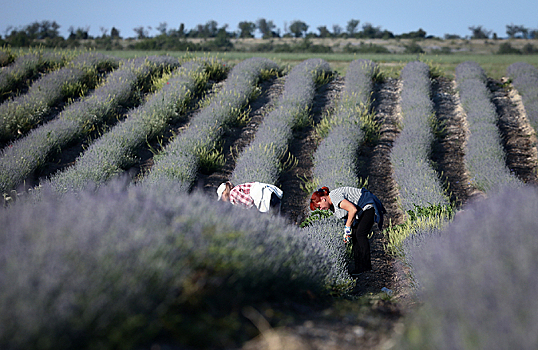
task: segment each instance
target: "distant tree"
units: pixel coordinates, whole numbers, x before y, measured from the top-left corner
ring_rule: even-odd
[[[253,38],[255,34],[253,34],[256,29],[256,24],[252,22],[244,21],[243,21],[238,24],[238,27],[240,32],[239,37],[242,38]]]
[[[292,34],[297,38],[301,37],[306,33],[308,29],[308,25],[304,22],[299,20],[295,20],[290,24],[289,29]]]
[[[7,38],[10,33],[14,30],[14,27],[12,25],[8,25],[5,30],[4,33],[6,35],[3,35]]]
[[[59,29],[60,27],[55,21],[51,22],[45,20],[41,22],[34,22],[26,26],[25,30],[29,37],[34,39],[38,39],[55,38],[59,36]]]
[[[472,33],[471,39],[488,39],[490,36],[492,31],[484,29],[481,25],[477,26],[472,26],[468,27],[469,31],[470,29]]]
[[[352,37],[357,33],[357,28],[360,22],[359,20],[351,19],[347,24],[346,29],[349,36]]]
[[[460,35],[454,34],[444,34],[444,39],[446,40],[461,39]]]
[[[317,28],[320,34],[319,33],[319,37],[323,38],[327,38],[331,36],[331,34],[329,30],[328,30],[326,26],[321,26]]]
[[[256,25],[257,29],[261,32],[264,39],[273,37],[273,31],[276,27],[273,23],[272,21],[267,21],[263,18],[261,18],[257,20]]]
[[[426,33],[423,29],[419,28],[419,30],[410,32],[408,33],[404,33],[399,36],[400,38],[409,39],[423,39],[426,37]]]
[[[80,27],[79,26],[76,30],[73,26],[70,26],[68,30],[70,34],[69,35],[68,39],[73,40],[85,40],[90,38],[89,33],[89,27],[84,28]]]
[[[521,25],[516,25],[510,24],[512,25],[506,25],[506,33],[509,37],[510,38],[514,38],[518,36],[519,33],[521,37],[526,39],[529,38],[529,29]]]
[[[101,26],[100,25],[99,29],[101,33],[101,38],[106,38],[108,34],[108,28]]]
[[[216,37],[219,30],[217,21],[211,20],[204,25],[204,31],[208,37]]]
[[[227,26],[228,25],[224,25],[222,28],[218,29],[216,36],[212,43],[216,49],[220,50],[224,50],[224,51],[233,49],[233,45],[231,41],[229,40],[229,36],[226,30]]]
[[[186,35],[185,31],[185,27],[183,23],[181,23],[178,29],[170,29],[168,32],[168,36],[172,38],[184,38]]]
[[[166,22],[162,22],[162,24],[161,22],[157,28],[156,29],[162,34],[160,35],[165,35],[167,32],[167,24]]]
[[[121,38],[120,35],[120,31],[114,27],[112,27],[110,34],[111,37],[116,39],[120,39]]]
[[[133,29],[133,30],[137,36],[137,39],[143,39],[147,38],[149,34],[148,30],[144,29],[144,27],[142,26],[140,26]]]
[[[25,47],[30,46],[33,41],[33,38],[32,38],[28,35],[26,31],[13,29],[9,34],[10,35],[6,35],[6,39],[5,41],[10,45],[14,47]]]
[[[375,27],[370,23],[366,23],[362,26],[362,30],[359,34],[360,37],[365,38],[381,38],[383,35],[383,31],[382,31],[380,26]]]
[[[337,24],[333,24],[333,34],[336,38],[337,37],[342,33],[342,27]]]

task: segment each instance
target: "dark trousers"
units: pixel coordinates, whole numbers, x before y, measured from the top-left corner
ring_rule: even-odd
[[[352,226],[352,251],[355,264],[355,267],[352,273],[360,273],[366,271],[372,270],[370,248],[370,244],[367,236],[372,232],[372,228],[374,223],[375,211],[373,207],[364,211],[361,216],[357,225]]]

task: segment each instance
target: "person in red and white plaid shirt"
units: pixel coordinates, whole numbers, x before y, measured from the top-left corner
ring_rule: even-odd
[[[243,206],[247,208],[251,208],[254,204],[254,200],[250,195],[250,190],[252,186],[252,182],[241,184],[234,187],[230,181],[224,183],[225,188],[219,187],[223,191],[221,191],[219,196],[219,200],[225,201],[229,201],[232,205],[239,205]],[[216,192],[219,194],[219,191]]]
[[[218,200],[229,202],[234,205],[238,205],[245,208],[257,207],[261,211],[265,211],[269,209],[268,207],[280,209],[280,199],[282,195],[282,192],[274,186],[255,182],[251,182],[245,183],[235,186],[229,181],[227,181],[219,186],[217,190]],[[255,195],[250,192],[254,185],[256,188],[265,187],[272,187],[273,191],[268,193],[270,193],[270,197],[268,201],[269,205],[266,209],[262,209],[261,205],[255,201]],[[277,192],[281,192],[278,195]]]

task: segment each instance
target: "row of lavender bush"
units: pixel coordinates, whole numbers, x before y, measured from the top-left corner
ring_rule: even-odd
[[[50,182],[57,191],[62,192],[69,190],[80,190],[90,185],[100,185],[114,176],[121,173],[134,162],[134,153],[148,142],[165,132],[170,123],[185,118],[185,111],[189,100],[204,90],[211,77],[209,72],[217,70],[209,66],[220,65],[222,71],[224,68],[222,63],[216,60],[188,61],[173,74],[160,90],[148,97],[143,105],[131,111],[125,121],[119,123],[90,146],[77,160],[75,165],[51,178]]]
[[[72,55],[57,53],[45,53],[38,51],[36,52],[31,52],[27,54],[18,56],[13,63],[0,70],[0,102],[4,101],[8,98],[16,95],[19,90],[25,88],[29,82],[38,78],[40,72],[45,72],[57,69],[66,64]]]
[[[535,269],[538,263],[538,238],[536,234],[538,205],[538,189],[534,186],[510,187],[489,191],[487,199],[472,203],[456,216],[452,222],[442,230],[427,230],[412,237],[404,244],[406,257],[411,263],[421,307],[407,318],[405,332],[397,347],[403,349],[536,349],[538,345],[538,315],[535,311],[538,307],[538,280]]]
[[[356,60],[350,63],[346,74],[344,91],[334,112],[326,117],[322,122],[326,120],[328,125],[327,135],[322,139],[315,152],[312,171],[313,177],[313,187],[316,189],[322,186],[326,186],[330,189],[344,186],[359,187],[361,182],[357,175],[357,154],[359,146],[364,140],[365,134],[363,130],[364,124],[363,119],[369,113],[374,76],[378,68],[376,64],[369,60]]]
[[[273,184],[277,183],[281,170],[281,161],[286,152],[292,136],[293,129],[310,122],[311,118],[309,113],[315,94],[317,81],[331,74],[330,65],[322,59],[308,59],[295,66],[286,78],[284,90],[277,103],[275,109],[268,113],[259,127],[253,141],[241,154],[238,158],[231,179],[232,183],[237,184],[247,182],[256,181]]]
[[[432,167],[430,159],[431,147],[434,140],[432,125],[434,113],[431,95],[430,69],[426,63],[414,61],[408,63],[401,71],[402,86],[400,103],[402,118],[402,129],[392,148],[391,157],[395,180],[399,190],[399,197],[401,208],[406,212],[415,208],[450,204],[437,173]]]
[[[7,142],[27,132],[43,121],[44,117],[49,113],[52,107],[60,102],[83,95],[98,84],[101,74],[118,67],[118,59],[101,54],[88,52],[80,55],[64,67],[47,74],[37,80],[29,87],[28,92],[5,102],[0,107],[0,144]]]
[[[456,80],[461,104],[466,114],[468,133],[466,141],[464,161],[472,182],[477,188],[485,192],[503,185],[517,185],[521,183],[513,173],[507,168],[499,130],[497,126],[498,118],[495,107],[491,100],[491,93],[487,87],[487,78],[482,68],[476,62],[469,61],[459,64],[456,68]]]
[[[513,85],[521,96],[528,120],[536,132],[538,132],[538,70],[536,67],[525,62],[516,62],[507,67],[507,74],[512,80]]]
[[[196,115],[192,119],[187,129],[180,134],[165,148],[164,152],[156,156],[154,165],[143,179],[142,183],[151,183],[160,179],[167,179],[181,183],[182,190],[189,190],[196,177],[202,157],[214,150],[222,135],[225,126],[230,123],[240,115],[242,109],[257,92],[257,83],[268,74],[276,74],[279,69],[277,64],[268,59],[255,57],[242,61],[233,68],[220,91],[212,98],[208,106],[204,108]]]
[[[179,66],[179,60],[165,56],[156,56],[125,61],[120,67],[109,75],[103,85],[95,89],[93,93],[77,102],[70,105],[60,113],[56,119],[33,130],[25,137],[4,148],[0,155],[0,192],[4,193],[14,189],[21,184],[34,171],[45,162],[48,157],[55,152],[86,135],[94,127],[112,118],[118,112],[120,107],[124,107],[137,103],[141,95],[141,90],[149,88],[152,75],[162,72],[165,67]]]
[[[327,249],[281,217],[269,216],[217,202],[202,193],[180,193],[179,183],[155,181],[149,186],[131,186],[112,181],[95,191],[70,192],[62,196],[43,190],[41,201],[20,200],[0,211],[1,230],[0,243],[0,349],[128,349],[149,348],[154,340],[168,345],[221,348],[231,347],[230,340],[245,340],[256,335],[257,331],[239,316],[246,306],[264,307],[278,310],[279,306],[325,300],[331,290],[326,282],[338,272]]]
[[[327,116],[329,126],[327,135],[322,139],[314,154],[313,176],[314,188],[326,186],[332,189],[343,186],[360,187],[360,180],[357,175],[357,154],[360,144],[364,141],[363,118],[370,108],[371,97],[374,75],[377,70],[376,64],[369,60],[356,60],[350,63],[346,73],[344,91],[333,114]],[[348,272],[348,260],[345,246],[341,238],[341,233],[343,229],[343,222],[333,217],[329,217],[322,220],[317,220],[305,227],[302,231],[312,240],[318,242],[331,252],[330,256],[334,259],[333,263],[338,269],[339,273],[334,284],[343,290],[353,285],[353,281]]]

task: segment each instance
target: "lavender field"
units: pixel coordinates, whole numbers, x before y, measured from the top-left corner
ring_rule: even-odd
[[[0,349],[223,349],[284,348],[275,344],[295,344],[301,349],[370,349],[433,348],[438,349],[537,348],[535,304],[538,287],[533,268],[537,263],[538,160],[536,146],[537,67],[514,61],[501,80],[491,79],[475,61],[458,64],[453,77],[442,74],[433,62],[407,62],[396,78],[387,76],[381,63],[359,58],[351,62],[342,76],[327,61],[315,58],[289,64],[255,56],[233,63],[217,57],[146,56],[133,59],[70,53],[53,57],[21,56],[0,71],[0,189],[3,195],[0,222]],[[355,279],[349,276],[349,250],[341,239],[344,224],[327,215],[311,215],[308,205],[311,192],[319,187],[364,186],[379,197],[387,209],[383,230],[375,229],[371,238],[373,270]],[[264,214],[217,201],[216,188],[224,180],[240,183],[254,181],[270,182],[284,191],[281,213]]]

